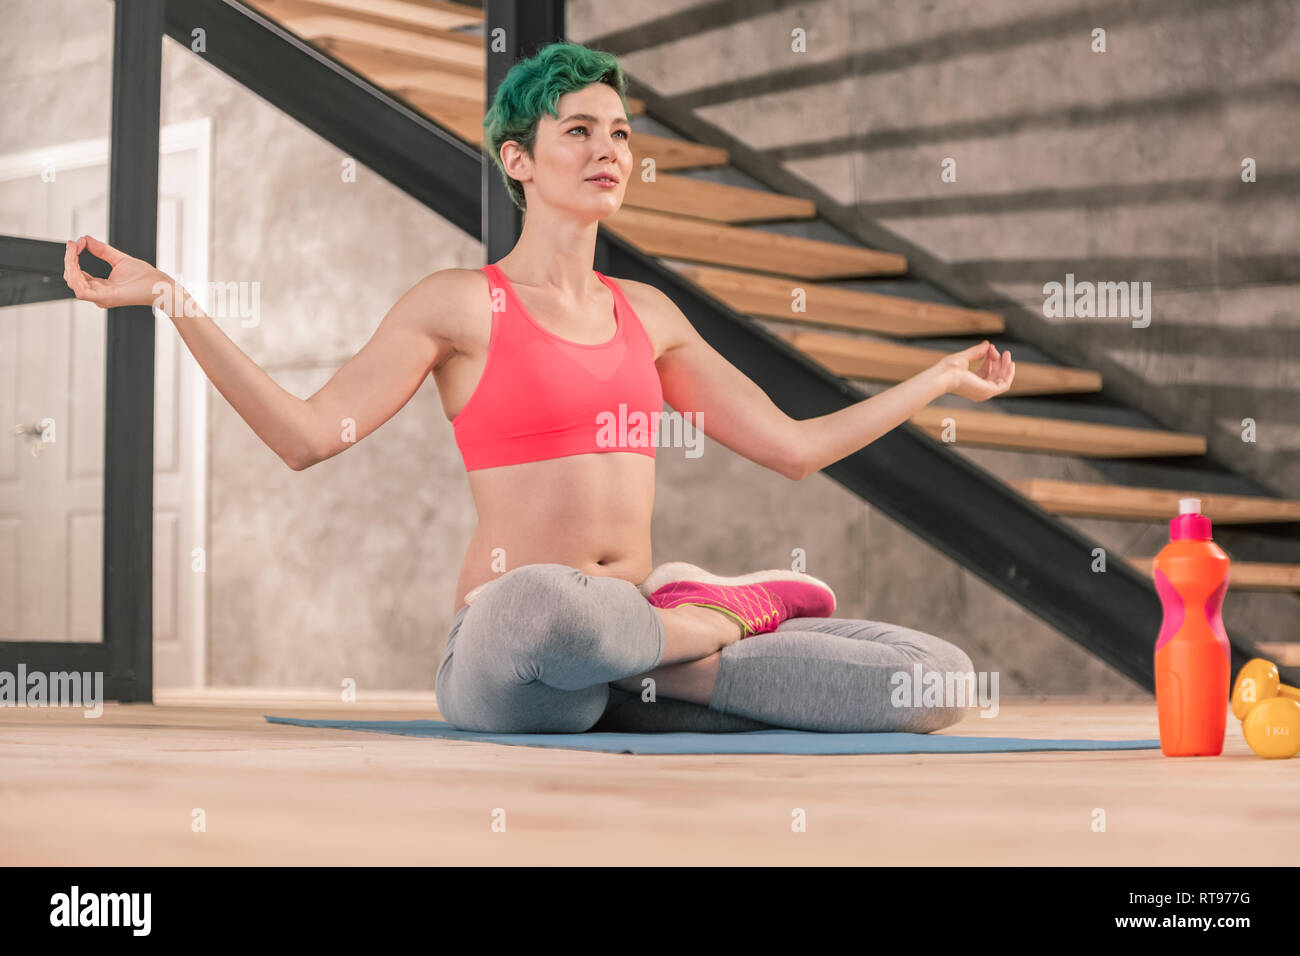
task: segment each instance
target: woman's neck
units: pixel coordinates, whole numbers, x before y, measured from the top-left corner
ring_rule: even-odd
[[[520,238],[512,250],[498,263],[513,281],[526,285],[546,289],[560,296],[579,298],[589,293],[595,280],[593,268],[598,221],[576,223],[569,219],[548,219],[538,210],[525,216]]]

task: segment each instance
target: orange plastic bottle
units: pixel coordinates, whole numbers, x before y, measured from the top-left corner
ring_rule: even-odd
[[[1228,584],[1230,559],[1211,539],[1211,521],[1200,513],[1201,499],[1184,497],[1179,503],[1180,516],[1170,521],[1170,541],[1154,560],[1154,582],[1164,609],[1163,625],[1155,647],[1155,677],[1161,751],[1166,756],[1221,755],[1230,691],[1230,649],[1220,612]]]

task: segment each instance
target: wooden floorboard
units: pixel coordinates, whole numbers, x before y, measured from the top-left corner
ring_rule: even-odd
[[[1294,826],[1297,761],[1265,761],[1249,752],[1230,716],[1224,757],[1167,759],[1158,752],[807,756],[634,756],[459,742],[267,724],[262,715],[403,719],[437,717],[430,695],[391,695],[353,704],[233,690],[168,696],[169,704],[107,706],[97,720],[77,710],[0,708],[0,864],[134,865],[319,864],[890,864],[1275,865],[1295,861],[1300,829]],[[997,718],[982,718],[976,709],[946,734],[1031,737],[1156,738],[1155,704],[1148,698],[1116,701],[1004,699]],[[795,807],[807,812],[807,833],[790,832]],[[494,807],[506,810],[506,833],[489,828]],[[206,813],[206,833],[191,832],[193,809]],[[1096,808],[1106,811],[1107,831],[1092,831]]]

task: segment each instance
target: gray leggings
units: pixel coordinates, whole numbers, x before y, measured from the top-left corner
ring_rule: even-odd
[[[967,674],[974,669],[968,654],[949,642],[919,631],[885,623],[831,618],[799,618],[783,621],[777,630],[729,644],[720,655],[715,687],[708,707],[660,695],[651,703],[610,683],[656,669],[665,651],[665,630],[659,613],[630,581],[588,574],[563,564],[532,564],[508,571],[455,614],[435,683],[438,706],[444,718],[458,729],[502,733],[576,733],[588,731],[667,732],[673,731],[726,732],[781,728],[834,732],[933,731],[952,725],[964,716],[964,706],[894,706],[892,676],[902,670],[912,679],[918,662],[925,671]]]

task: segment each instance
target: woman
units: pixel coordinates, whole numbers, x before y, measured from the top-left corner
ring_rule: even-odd
[[[822,581],[780,570],[726,580],[680,562],[651,571],[654,446],[601,438],[591,412],[688,410],[700,416],[709,438],[796,481],[871,442],[947,391],[979,401],[1007,390],[1015,365],[988,342],[954,355],[879,395],[815,420],[794,421],[700,337],[675,305],[653,285],[604,277],[592,269],[598,222],[618,209],[634,167],[623,74],[613,55],[559,42],[511,68],[484,120],[485,145],[524,217],[521,239],[504,259],[478,270],[446,269],[423,278],[397,301],[363,349],[306,401],[281,389],[177,288],[167,301],[180,334],[210,380],[265,443],[296,471],[331,457],[385,423],[432,373],[465,463],[479,521],[460,571],[450,632],[435,684],[440,711],[457,728],[499,732],[581,732],[589,729],[727,731],[779,727],[826,731],[936,730],[961,719],[961,706],[894,707],[891,676],[923,670],[967,674],[973,669],[967,654],[940,638],[895,625],[833,618],[834,596]],[[67,246],[65,278],[78,297],[104,307],[154,304],[173,280],[151,266],[84,235]],[[76,264],[82,248],[113,267],[106,281],[88,277]]]

